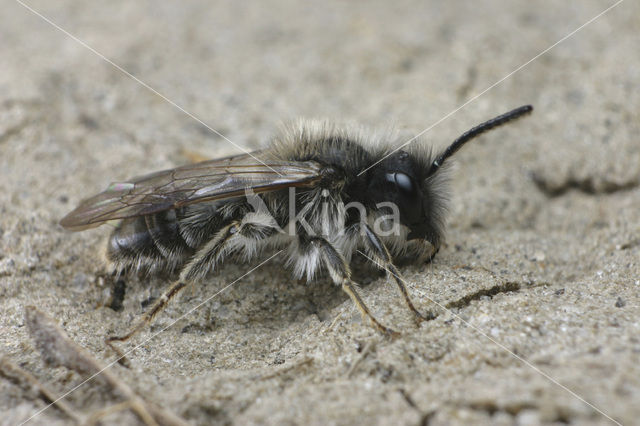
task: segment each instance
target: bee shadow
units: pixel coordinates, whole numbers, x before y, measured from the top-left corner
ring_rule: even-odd
[[[330,322],[336,317],[335,309],[345,303],[351,303],[349,296],[338,286],[333,283],[326,271],[322,271],[310,282],[292,277],[291,270],[275,263],[265,264],[251,273],[246,273],[256,266],[231,258],[219,269],[211,273],[202,281],[189,286],[169,304],[169,309],[177,311],[171,316],[185,314],[190,309],[204,302],[196,311],[188,316],[188,323],[182,327],[183,333],[197,333],[210,332],[220,327],[231,326],[258,326],[270,329],[280,329],[304,320],[314,314],[320,322]],[[105,306],[122,313],[123,298],[125,305],[133,302],[138,312],[146,311],[176,278],[178,274],[137,274],[113,277],[111,303]],[[374,267],[360,256],[355,256],[350,265],[354,280],[364,288],[384,276],[384,272]],[[151,325],[151,330],[157,329],[158,325]]]

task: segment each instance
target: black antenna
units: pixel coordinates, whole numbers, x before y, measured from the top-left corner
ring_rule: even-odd
[[[524,105],[487,121],[481,124],[476,126],[464,133],[459,137],[441,154],[434,160],[428,173],[427,172],[427,177],[433,175],[443,164],[446,160],[448,158],[458,151],[464,144],[483,133],[494,128],[521,117],[526,114],[530,113],[534,108],[530,105]]]

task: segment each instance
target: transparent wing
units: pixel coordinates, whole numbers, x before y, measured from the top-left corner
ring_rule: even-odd
[[[252,153],[207,161],[158,172],[134,178],[127,182],[112,183],[105,191],[83,201],[80,205],[61,220],[60,224],[65,228],[76,231],[97,226],[107,221],[147,215],[195,203],[242,196],[249,187],[255,193],[267,192],[289,187],[310,187],[320,180],[321,164],[311,161],[298,162],[292,161],[266,161],[264,165],[253,157],[258,153]]]

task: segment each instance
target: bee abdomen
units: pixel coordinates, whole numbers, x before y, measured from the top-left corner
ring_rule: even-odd
[[[109,240],[107,252],[107,258],[119,272],[131,269],[147,272],[172,271],[181,266],[206,242],[219,230],[223,223],[222,215],[218,209],[224,204],[220,202],[197,204],[176,210],[168,210],[155,214],[125,219],[120,224],[113,232]]]
[[[192,251],[180,233],[179,225],[175,210],[171,210],[153,215],[144,216],[146,226],[156,248],[169,263],[175,263],[192,254]]]
[[[115,269],[122,270],[131,268],[148,271],[171,270],[183,263],[186,257],[191,255],[194,251],[187,244],[180,234],[178,222],[175,211],[170,210],[161,213],[123,220],[120,225],[116,228],[109,239],[107,254],[108,260],[114,263]]]

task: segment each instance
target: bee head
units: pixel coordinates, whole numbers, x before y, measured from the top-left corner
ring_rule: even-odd
[[[394,151],[377,163],[377,167],[370,167],[367,198],[378,204],[386,202],[396,206],[400,224],[408,228],[407,241],[416,240],[428,241],[437,250],[443,237],[444,227],[444,215],[446,211],[447,192],[443,186],[446,182],[446,174],[441,171],[446,160],[468,142],[483,133],[527,114],[534,109],[529,105],[524,105],[480,124],[465,132],[436,157],[412,150],[408,152],[402,150]]]
[[[412,154],[406,151],[400,150],[385,158],[378,166],[370,170],[368,190],[368,198],[385,214],[391,214],[395,211],[399,216],[399,223],[408,229],[407,240],[427,240],[435,248],[439,247],[443,234],[446,198],[443,186],[446,181],[443,173],[430,173],[433,164],[431,160],[422,155]]]

